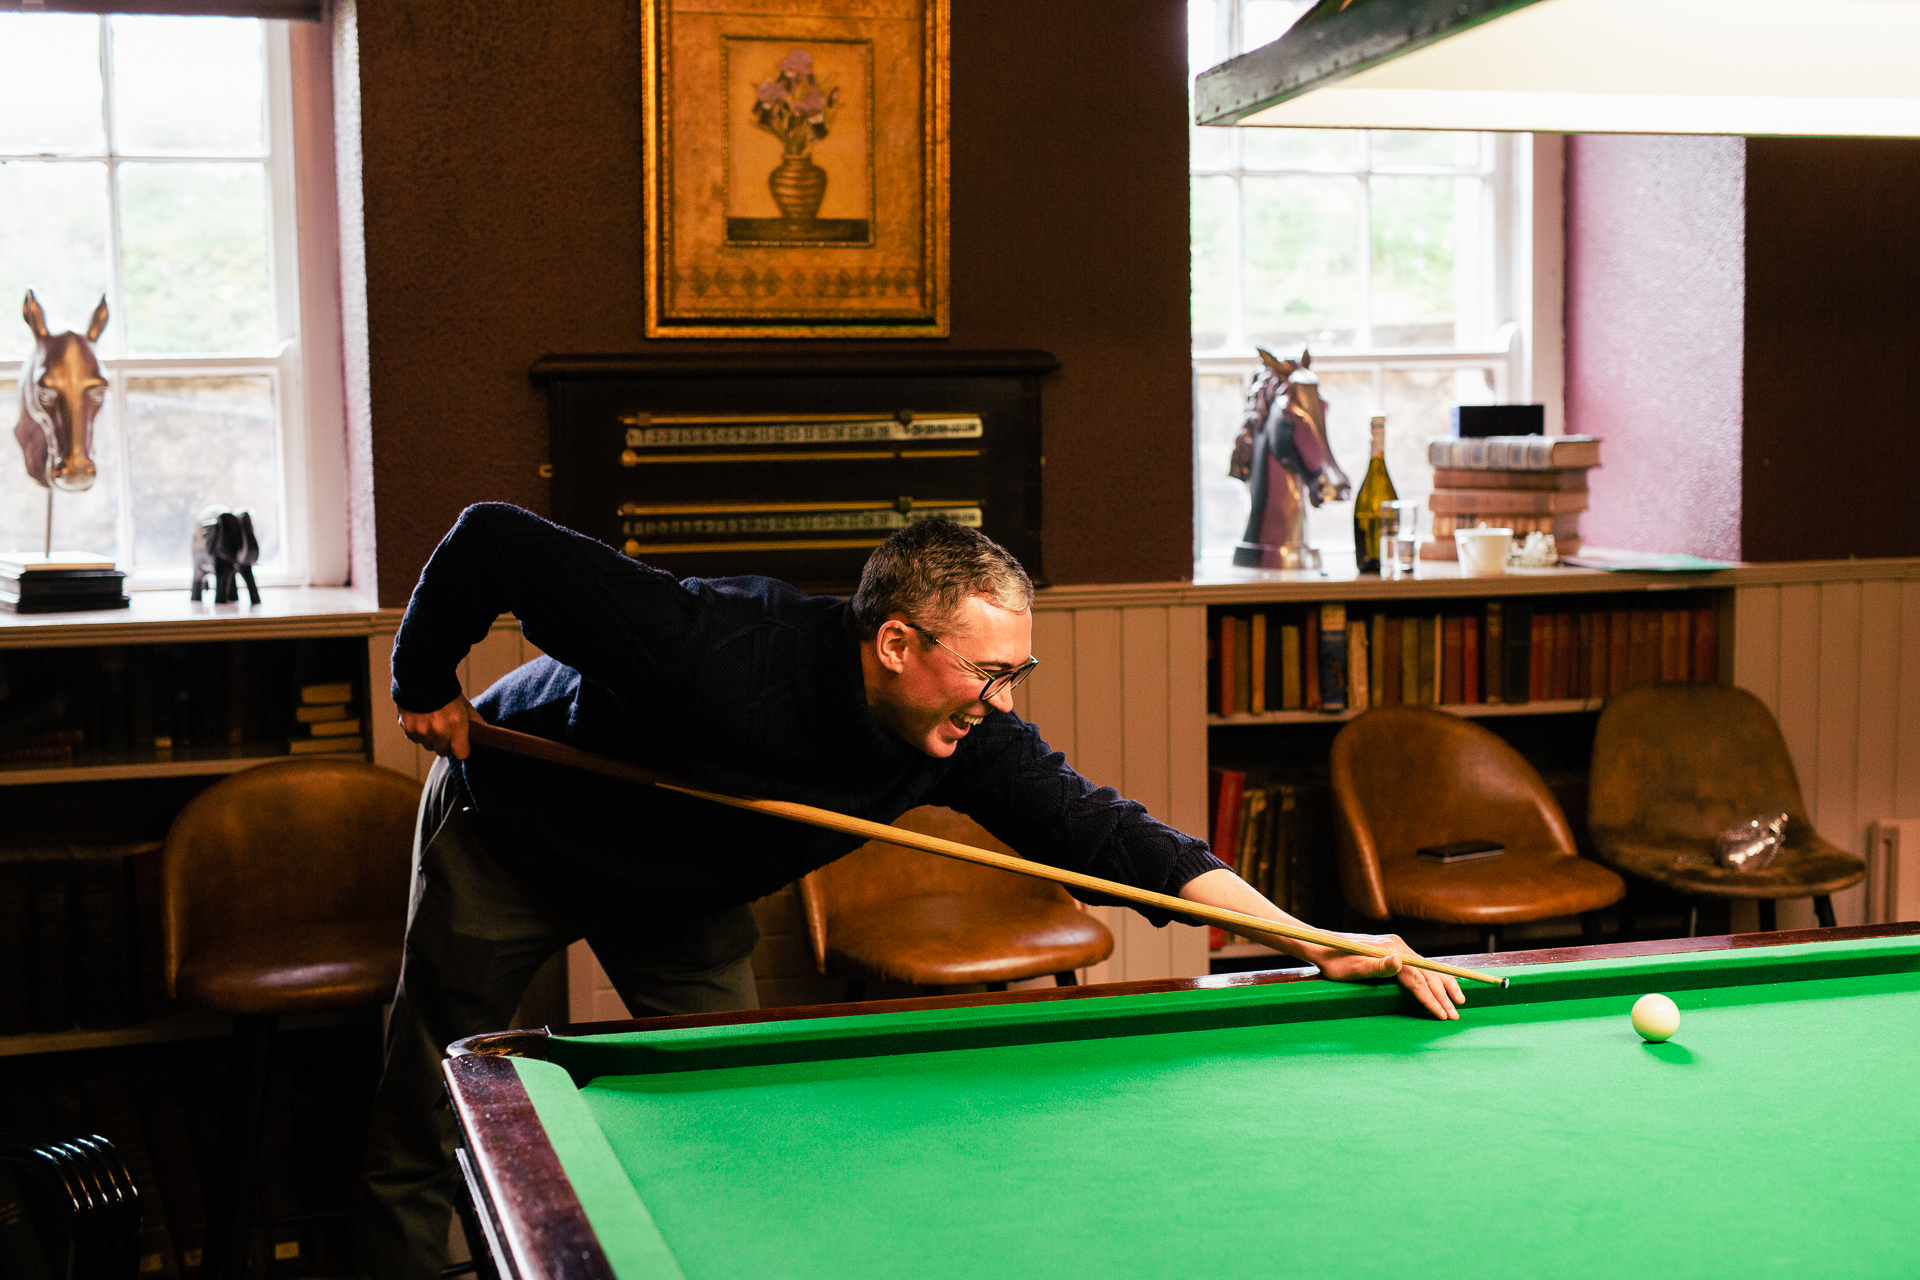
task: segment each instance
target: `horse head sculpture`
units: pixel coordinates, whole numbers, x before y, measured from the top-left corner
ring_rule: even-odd
[[[22,313],[37,342],[19,381],[21,411],[15,430],[30,478],[43,487],[71,492],[88,490],[97,476],[92,454],[93,425],[108,386],[92,347],[108,323],[108,307],[104,296],[95,310],[85,336],[70,331],[51,335],[41,307],[32,291],[27,291]]]
[[[1350,497],[1351,483],[1334,459],[1326,434],[1326,403],[1320,396],[1317,376],[1310,370],[1310,353],[1303,351],[1299,360],[1283,360],[1262,349],[1259,353],[1264,367],[1251,386],[1229,474],[1250,483],[1251,509],[1246,531],[1233,553],[1234,565],[1276,568],[1320,568],[1321,556],[1305,539],[1305,508]]]

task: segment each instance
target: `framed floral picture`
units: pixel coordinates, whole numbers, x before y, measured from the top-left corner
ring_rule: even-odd
[[[946,337],[949,332],[948,0],[734,0],[723,6],[680,0],[644,0],[647,337]]]

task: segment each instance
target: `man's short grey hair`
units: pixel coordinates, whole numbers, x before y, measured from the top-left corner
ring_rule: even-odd
[[[934,519],[914,522],[892,534],[870,555],[850,607],[862,638],[871,638],[892,615],[899,612],[936,635],[948,628],[966,597],[979,595],[1001,608],[1018,613],[1030,609],[1034,592],[1030,578],[1013,555],[979,531],[946,520]]]

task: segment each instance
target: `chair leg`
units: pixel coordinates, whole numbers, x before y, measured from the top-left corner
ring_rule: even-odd
[[[1777,930],[1777,901],[1768,897],[1757,900],[1758,916],[1758,928],[1760,932],[1771,932]]]
[[[1069,970],[1060,972],[1054,975],[1056,986],[1067,987],[1078,985],[1076,971]]]
[[[1590,911],[1581,914],[1580,919],[1583,943],[1587,945],[1600,945],[1604,939],[1604,931],[1599,911]]]
[[[1501,940],[1501,929],[1497,926],[1485,926],[1482,931],[1483,954],[1494,954],[1500,950]]]
[[[1689,899],[1688,910],[1688,917],[1687,938],[1699,937],[1699,922],[1700,906],[1699,899]]]
[[[219,1173],[208,1202],[208,1227],[205,1246],[205,1280],[242,1280],[247,1275],[254,1202],[271,1052],[279,1016],[263,1014],[235,1017],[221,1124]]]
[[[1832,928],[1837,927],[1830,896],[1826,895],[1817,895],[1812,899],[1819,925],[1824,928]]]

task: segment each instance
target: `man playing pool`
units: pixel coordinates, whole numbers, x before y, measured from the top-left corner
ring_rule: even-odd
[[[423,791],[405,957],[389,1025],[360,1228],[360,1267],[379,1280],[438,1276],[454,1191],[453,1120],[441,1104],[440,1057],[448,1042],[505,1025],[537,969],[555,952],[583,936],[636,1016],[755,1008],[750,958],[758,937],[749,904],[859,846],[861,840],[498,752],[469,753],[470,717],[682,775],[717,790],[800,802],[885,823],[924,803],[954,808],[1033,860],[1277,921],[1291,920],[1194,840],[1078,775],[1012,712],[1012,688],[1031,672],[1032,585],[1014,557],[978,532],[938,520],[900,529],[871,555],[853,600],[810,596],[766,577],[681,581],[514,507],[486,503],[465,511],[424,569],[394,643],[392,692],[408,737],[440,754]],[[1463,997],[1453,978],[1273,936],[1271,944],[1340,980],[1397,979],[1435,1018],[1454,1018]],[[457,663],[506,611],[546,656],[509,673],[471,706],[460,694]],[[1373,939],[1408,952],[1397,936]]]

